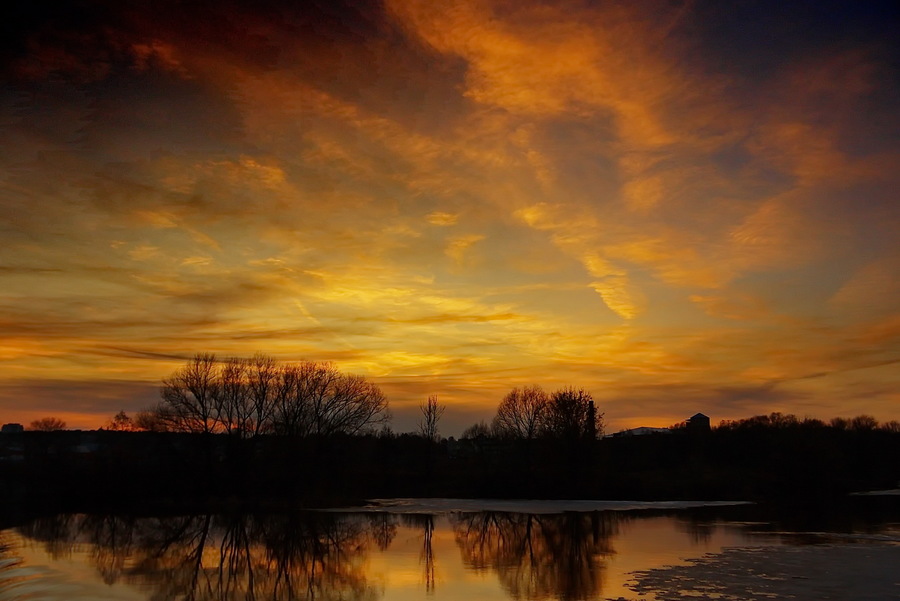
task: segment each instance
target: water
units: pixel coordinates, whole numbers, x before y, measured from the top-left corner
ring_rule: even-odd
[[[814,525],[831,533],[799,534],[772,520],[757,521],[758,507],[729,507],[587,511],[554,513],[554,506],[538,503],[504,506],[505,511],[475,511],[470,501],[465,514],[444,503],[436,514],[429,507],[404,505],[363,512],[301,512],[273,515],[207,515],[160,517],[61,515],[46,517],[0,532],[0,600],[216,600],[286,600],[290,599],[400,601],[428,598],[438,600],[584,599],[666,599],[665,587],[689,587],[689,570],[711,569],[694,563],[700,558],[717,556],[727,549],[759,550],[751,564],[760,568],[759,555],[772,556],[774,549],[815,544],[825,553],[838,546],[857,545],[854,549],[900,551],[900,531],[892,517],[862,512],[863,518],[841,515],[837,526],[820,521]],[[870,598],[899,598],[886,580],[887,588]],[[641,597],[634,589],[641,577],[645,579]],[[392,513],[405,508],[416,513]]]

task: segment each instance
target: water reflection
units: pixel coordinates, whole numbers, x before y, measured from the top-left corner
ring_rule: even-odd
[[[299,513],[265,518],[243,515],[219,516],[206,515],[169,518],[138,519],[113,516],[58,516],[36,520],[19,530],[27,537],[41,542],[51,558],[62,558],[81,548],[90,548],[90,561],[109,585],[121,580],[150,589],[152,600],[184,599],[190,601],[321,599],[366,600],[379,598],[379,592],[367,582],[364,560],[370,546],[381,548],[389,546],[396,529],[395,519],[388,516],[366,519],[322,513]]]
[[[388,550],[401,527],[411,530],[420,543],[418,560],[426,593],[435,593],[438,558],[433,543],[436,527],[434,515],[351,514],[300,512],[282,515],[262,516],[240,514],[145,518],[109,515],[60,515],[37,519],[18,529],[21,535],[39,544],[51,560],[67,560],[76,555],[86,558],[105,584],[125,583],[147,591],[148,599],[202,601],[317,599],[372,600],[383,597],[383,581],[370,582],[367,566],[368,555]],[[609,513],[538,515],[508,513],[459,514],[450,518],[451,533],[466,568],[478,572],[495,572],[506,595],[513,599],[537,598],[582,599],[594,598],[602,592],[603,559],[613,553],[610,540],[621,518]]]
[[[526,599],[593,600],[634,596],[633,574],[723,551],[727,547],[783,544],[782,536],[792,544],[803,541],[771,525],[779,535],[752,534],[765,529],[749,507],[697,511],[585,512],[534,514],[507,512],[453,513],[449,515],[305,512],[265,515],[241,513],[139,518],[119,515],[62,515],[40,518],[14,530],[0,531],[0,601],[43,598],[72,601],[106,599],[142,601],[330,600],[365,601],[423,598],[467,598],[496,601]],[[896,523],[896,508],[870,523]]]
[[[430,594],[434,593],[436,585],[435,578],[435,556],[433,546],[433,538],[435,527],[434,515],[425,514],[405,514],[400,516],[405,526],[415,529],[421,529],[422,533],[422,546],[419,557],[420,564],[423,568],[423,576],[426,592]]]
[[[16,567],[21,562],[20,558],[16,557],[12,551],[13,544],[9,541],[5,532],[0,532],[0,581],[3,580],[4,573],[8,572]]]
[[[454,531],[466,565],[478,570],[494,570],[511,599],[524,599],[556,597],[562,599],[593,599],[601,593],[604,567],[603,558],[614,553],[610,538],[617,532],[619,516],[612,513],[569,513],[558,515],[536,515],[488,512],[458,516],[455,520]]]

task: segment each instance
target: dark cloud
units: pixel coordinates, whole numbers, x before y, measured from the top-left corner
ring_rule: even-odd
[[[501,314],[479,315],[451,314],[437,314],[418,317],[402,318],[397,318],[389,317],[384,320],[388,322],[408,324],[422,324],[420,325],[447,323],[480,323],[497,321],[516,320],[522,320],[524,316],[511,313],[499,313]]]
[[[90,350],[92,354],[103,356],[116,357],[146,358],[152,360],[159,360],[169,362],[173,360],[188,361],[194,355],[187,353],[181,354],[158,352],[129,348],[124,348],[112,346],[100,346]]]
[[[710,416],[713,422],[761,413],[767,413],[776,408],[788,407],[807,396],[800,393],[781,390],[772,382],[757,385],[743,386],[721,386],[697,384],[661,384],[617,385],[615,391],[609,397],[601,393],[599,404],[611,425],[629,423],[646,416],[667,416],[675,424],[698,411]]]
[[[120,381],[92,382],[73,380],[58,380],[49,378],[40,380],[7,381],[0,384],[0,411],[12,409],[31,413],[36,416],[59,413],[80,413],[98,417],[103,416],[111,416],[122,410],[133,412],[153,406],[159,399],[159,384],[140,381]]]
[[[24,266],[0,265],[0,273],[20,275],[24,275],[62,273],[63,269],[46,267]]]
[[[850,3],[839,0],[810,0],[773,4],[742,0],[725,4],[714,0],[702,0],[691,4],[674,33],[688,37],[696,49],[692,59],[731,76],[738,74],[758,83],[775,73],[788,63],[835,50],[877,45],[892,49],[895,57],[899,56],[896,45],[891,42],[900,23],[900,8],[891,0]]]

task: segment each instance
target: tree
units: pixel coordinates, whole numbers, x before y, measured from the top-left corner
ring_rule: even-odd
[[[553,393],[550,398],[548,405],[545,432],[552,437],[569,440],[594,439],[603,432],[603,415],[597,413],[591,394],[582,388],[565,387]]]
[[[163,413],[164,408],[158,406],[156,409],[139,411],[133,420],[134,429],[139,431],[158,432],[165,432],[172,431],[174,421],[167,415]]]
[[[428,440],[433,441],[439,441],[439,436],[438,423],[446,409],[446,405],[439,405],[438,400],[436,395],[431,395],[424,404],[420,405],[420,409],[422,416],[418,423],[419,431],[422,436]]]
[[[279,365],[274,359],[261,355],[248,359],[230,358],[220,361],[213,354],[199,354],[164,381],[161,391],[162,400],[147,423],[154,429],[206,433],[227,432],[242,436],[253,436],[266,432],[295,436],[347,434],[355,434],[387,422],[390,416],[386,399],[378,387],[361,376],[342,374],[332,363],[304,361],[296,364]]]
[[[342,374],[332,363],[305,361],[298,364],[287,365],[283,367],[274,383],[275,388],[273,408],[272,427],[276,433],[295,436],[317,435],[328,436],[340,433],[356,434],[387,422],[390,417],[387,401],[378,387],[361,376]]]
[[[170,378],[164,379],[161,391],[162,405],[159,415],[169,420],[173,430],[199,433],[212,433],[220,430],[221,420],[219,403],[221,398],[218,393],[217,358],[213,353],[196,354],[185,366],[175,372]]]
[[[38,431],[57,431],[66,429],[66,422],[56,417],[45,417],[32,421],[30,424],[30,429]]]
[[[881,424],[880,429],[887,432],[896,433],[900,433],[900,421],[892,420]]]
[[[332,382],[321,398],[316,397],[313,407],[313,434],[327,436],[339,433],[353,435],[372,430],[376,426],[387,422],[390,418],[387,401],[378,386],[357,375],[340,374]]]
[[[258,353],[248,361],[247,382],[249,389],[249,399],[253,413],[253,435],[258,435],[271,429],[271,420],[274,410],[279,372],[279,367],[274,358]]]
[[[249,366],[247,360],[236,358],[228,358],[219,365],[217,376],[218,384],[214,389],[216,397],[215,404],[223,429],[227,432],[243,438],[252,431],[253,407],[250,401],[250,389],[247,379],[247,375]]]
[[[137,429],[134,422],[131,417],[126,414],[125,411],[120,411],[110,420],[106,423],[105,428],[106,430],[115,431],[133,431]]]
[[[490,438],[493,433],[490,426],[486,422],[482,421],[470,426],[463,431],[460,437],[462,439],[479,439]]]
[[[492,429],[498,436],[530,440],[535,438],[541,434],[545,425],[549,400],[547,395],[539,385],[532,385],[521,388],[515,388],[505,396],[498,407],[497,413],[492,424]]]
[[[870,431],[876,429],[878,426],[878,421],[872,416],[864,414],[855,417],[850,420],[849,427],[851,430],[860,431]]]
[[[830,427],[836,430],[844,430],[849,429],[850,425],[850,420],[842,417],[836,417],[831,419],[829,423]]]

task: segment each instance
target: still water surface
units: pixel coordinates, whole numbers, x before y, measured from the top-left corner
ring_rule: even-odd
[[[677,564],[731,547],[785,545],[785,536],[762,532],[758,524],[728,520],[746,515],[746,510],[718,508],[691,510],[590,511],[558,513],[526,512],[494,511],[396,514],[388,512],[299,512],[286,515],[205,515],[170,517],[143,517],[64,515],[42,518],[0,533],[0,600],[198,600],[290,599],[402,601],[427,598],[441,600],[578,599],[589,600],[635,598],[633,572]]]

